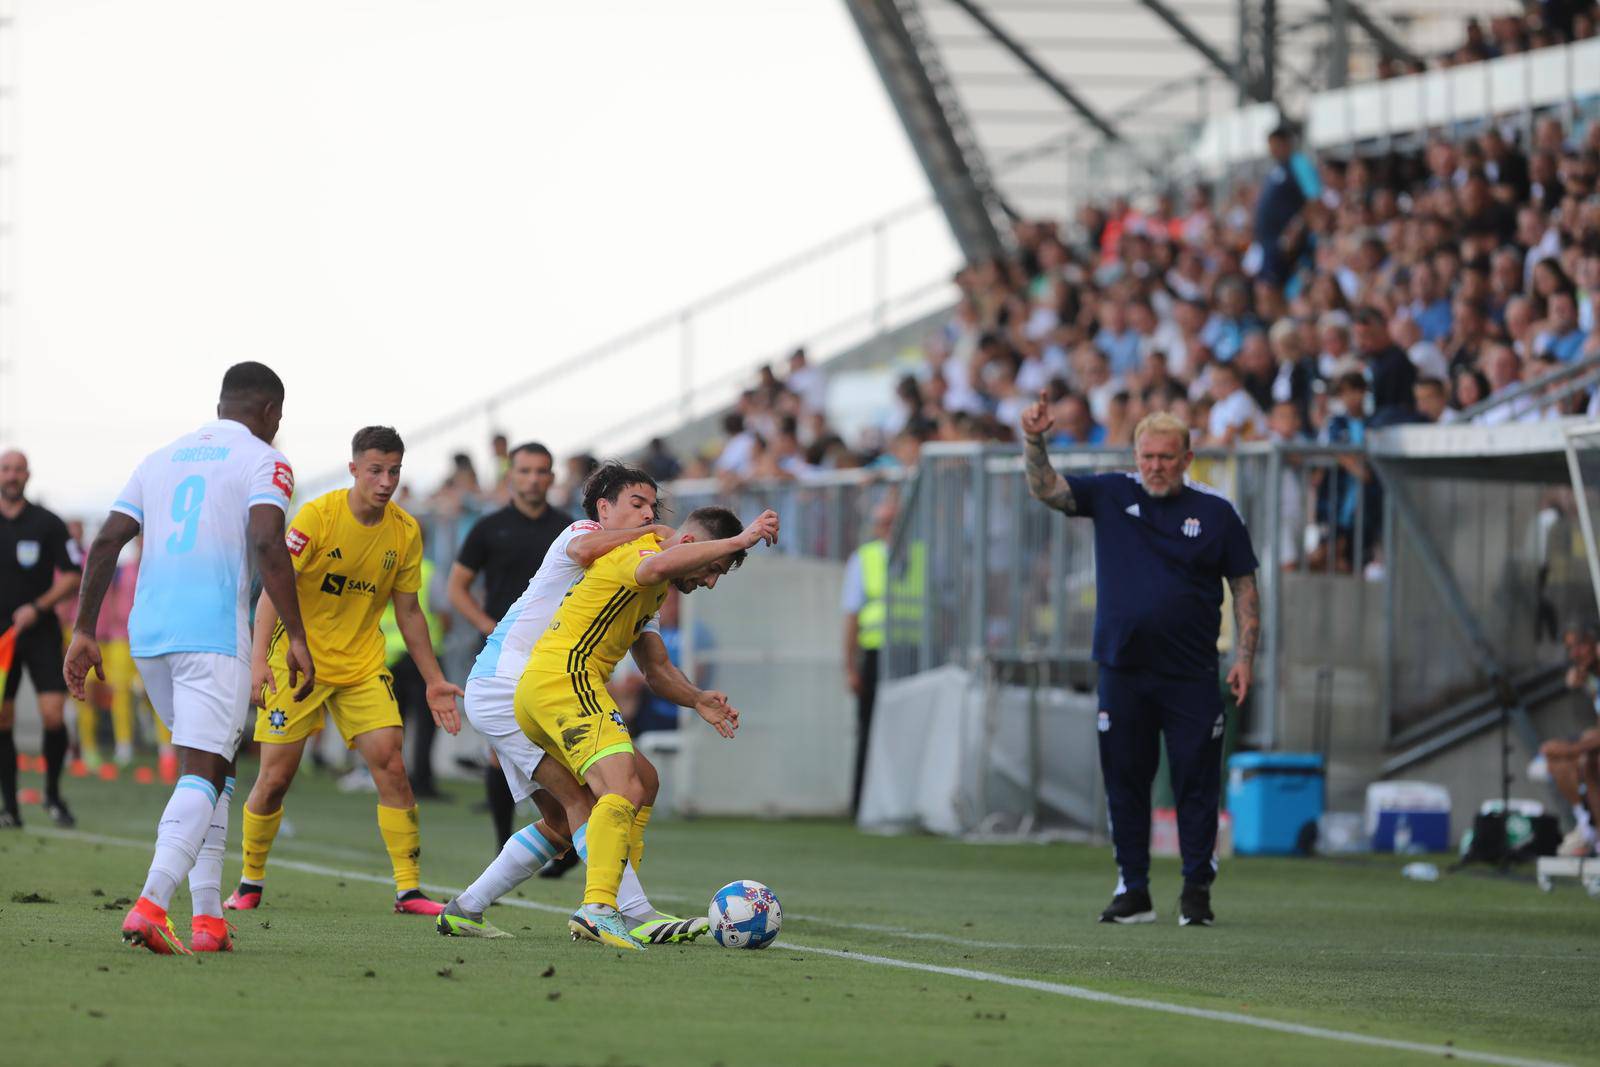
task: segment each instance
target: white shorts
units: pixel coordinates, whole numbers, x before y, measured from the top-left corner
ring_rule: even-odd
[[[172,734],[173,744],[233,758],[242,739],[249,716],[250,665],[246,659],[210,652],[179,652],[151,658],[134,658],[154,711]]]
[[[483,676],[469,680],[465,688],[464,706],[469,723],[487,739],[498,757],[511,794],[516,802],[527,799],[538,786],[533,783],[534,771],[545,753],[526,736],[516,722],[514,711],[514,696],[519,680],[497,676]]]

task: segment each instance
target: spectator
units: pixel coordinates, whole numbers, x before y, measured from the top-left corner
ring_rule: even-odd
[[[1246,333],[1260,329],[1260,324],[1248,308],[1248,295],[1244,282],[1237,278],[1230,278],[1218,284],[1217,293],[1218,309],[1208,320],[1200,334],[1200,340],[1216,359],[1223,362],[1231,361],[1237,354]]]
[[[753,459],[756,446],[756,436],[746,428],[744,416],[736,412],[725,416],[723,423],[724,443],[713,465],[714,472],[719,475],[728,474],[747,476]]]
[[[1415,322],[1423,339],[1432,342],[1440,342],[1450,335],[1452,328],[1452,309],[1450,301],[1440,285],[1433,267],[1427,261],[1414,266],[1410,277],[1409,292],[1411,299],[1408,307],[1410,319]]]
[[[1487,379],[1482,372],[1472,367],[1462,367],[1457,370],[1453,378],[1453,407],[1458,414],[1486,400],[1491,392]]]
[[[582,487],[588,478],[599,465],[598,459],[587,453],[580,453],[567,458],[562,465],[563,473],[558,483],[548,491],[548,502],[558,507],[581,508]],[[517,493],[516,486],[512,486],[513,504]]]
[[[1280,244],[1284,232],[1307,201],[1319,196],[1315,172],[1305,157],[1294,152],[1294,133],[1287,125],[1280,125],[1269,134],[1267,144],[1272,163],[1257,199],[1254,235],[1260,258],[1259,275],[1279,285],[1286,280],[1288,266],[1282,258]],[[1230,358],[1219,353],[1219,358]]]
[[[660,437],[654,437],[649,442],[645,452],[640,461],[640,466],[660,483],[666,483],[677,479],[683,471],[683,466],[669,449],[664,439]]]
[[[1479,360],[1482,348],[1488,337],[1488,322],[1482,310],[1482,305],[1464,297],[1458,297],[1453,308],[1451,333],[1444,343],[1443,352],[1449,371],[1464,366],[1474,366]]]
[[[1519,295],[1513,298],[1506,306],[1503,334],[1518,358],[1528,358],[1532,356],[1536,325],[1534,307],[1534,302],[1528,297]],[[1480,355],[1480,364],[1484,361]]]
[[[1509,345],[1493,344],[1487,348],[1484,358],[1484,375],[1487,380],[1488,395],[1484,399],[1494,399],[1501,402],[1478,415],[1474,421],[1483,425],[1493,425],[1516,420],[1529,406],[1521,399],[1507,401],[1508,394],[1521,385],[1521,362]]]
[[[1142,349],[1142,337],[1129,325],[1126,307],[1122,302],[1113,300],[1102,304],[1102,325],[1095,337],[1094,344],[1107,359],[1111,374],[1118,377],[1136,372],[1140,365]]]
[[[1209,447],[1227,447],[1240,440],[1246,440],[1264,436],[1266,424],[1260,408],[1243,386],[1239,367],[1229,363],[1217,363],[1211,369],[1211,382],[1210,393],[1213,403],[1206,428],[1204,444]]]
[[[1414,414],[1413,387],[1418,374],[1406,352],[1392,342],[1382,311],[1370,306],[1359,309],[1354,317],[1357,348],[1366,364],[1372,385],[1372,423],[1375,427],[1405,421]]]
[[[501,432],[496,432],[491,439],[491,459],[495,480],[496,493],[503,491],[505,484],[510,462],[509,449],[509,441],[507,435]]]
[[[1595,855],[1596,827],[1600,825],[1600,727],[1592,723],[1575,738],[1545,741],[1539,749],[1551,779],[1572,810],[1575,826],[1559,847],[1559,855],[1583,857]],[[1569,627],[1563,638],[1568,657],[1567,687],[1580,693],[1591,711],[1600,716],[1600,657],[1597,653],[1596,628],[1591,623]]]
[[[1425,376],[1418,379],[1413,389],[1414,395],[1414,405],[1420,418],[1429,423],[1447,423],[1456,421],[1456,412],[1450,408],[1448,389],[1443,379],[1431,376]]]
[[[1309,421],[1313,385],[1319,378],[1315,356],[1304,349],[1299,324],[1288,321],[1281,321],[1273,325],[1269,338],[1275,360],[1275,367],[1270,388],[1271,404],[1292,403],[1299,413],[1299,425],[1303,428]]]
[[[1306,523],[1306,507],[1303,484],[1296,457],[1290,455],[1281,473],[1279,493],[1281,521],[1278,525],[1280,533],[1278,550],[1280,562],[1287,569],[1297,565],[1304,542],[1304,530]],[[1291,399],[1274,401],[1268,417],[1268,439],[1277,443],[1291,445],[1307,443],[1301,407]]]
[[[1551,294],[1547,299],[1548,315],[1535,336],[1532,347],[1535,357],[1548,355],[1561,362],[1572,362],[1578,359],[1587,337],[1579,325],[1574,292],[1569,289],[1560,289]]]
[[[1100,446],[1106,443],[1106,428],[1094,420],[1088,404],[1081,396],[1069,392],[1053,403],[1051,408],[1055,421],[1055,432],[1050,439],[1050,447],[1057,448],[1080,446]]]
[[[1448,373],[1448,363],[1437,345],[1424,338],[1421,327],[1415,319],[1402,313],[1396,315],[1391,325],[1391,335],[1399,346],[1403,348],[1416,370],[1418,376],[1445,377]]]
[[[1331,311],[1323,314],[1317,323],[1322,347],[1319,354],[1317,367],[1319,376],[1325,379],[1330,379],[1346,371],[1356,364],[1351,345],[1350,317],[1345,311]]]
[[[1368,558],[1375,543],[1381,511],[1377,484],[1365,462],[1360,456],[1340,455],[1331,471],[1316,471],[1311,480],[1318,490],[1317,508],[1318,520],[1333,533],[1333,567],[1342,574],[1354,568],[1355,534],[1360,528],[1364,549],[1362,555]],[[1367,381],[1360,372],[1344,374],[1335,384],[1334,410],[1321,434],[1321,444],[1340,446],[1359,446],[1364,444],[1368,422],[1364,414],[1367,400]],[[1327,544],[1325,540],[1309,561],[1313,567],[1325,565]]]

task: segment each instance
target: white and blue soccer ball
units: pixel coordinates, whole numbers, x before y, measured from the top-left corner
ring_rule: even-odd
[[[762,949],[776,941],[782,922],[782,910],[776,895],[764,884],[749,880],[737,880],[719,889],[711,900],[708,915],[711,933],[719,945],[728,948]]]

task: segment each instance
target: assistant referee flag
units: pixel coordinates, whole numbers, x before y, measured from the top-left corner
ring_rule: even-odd
[[[4,691],[10,669],[14,658],[17,633],[15,624],[0,634],[0,691]]]

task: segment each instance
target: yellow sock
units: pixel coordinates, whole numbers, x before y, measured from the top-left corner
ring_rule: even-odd
[[[114,691],[111,713],[114,740],[118,747],[131,746],[134,738],[134,717],[131,694],[125,684],[117,687]]]
[[[392,862],[397,893],[404,893],[419,888],[420,876],[419,858],[420,854],[420,836],[417,806],[401,809],[377,805],[377,818],[379,829]]]
[[[637,875],[641,867],[644,848],[643,835],[653,810],[649,804],[640,807],[634,817],[629,837],[628,857]]]
[[[243,847],[243,863],[242,880],[256,884],[262,884],[268,856],[283,816],[283,809],[264,815],[255,813],[246,806],[243,811],[242,843]]]
[[[587,873],[583,904],[604,904],[613,908],[617,907],[617,893],[624,868],[628,860],[630,836],[636,815],[635,807],[620,795],[607,793],[594,805],[587,827]]]
[[[77,717],[78,739],[81,753],[87,758],[98,753],[98,709],[89,702],[77,702]]]

